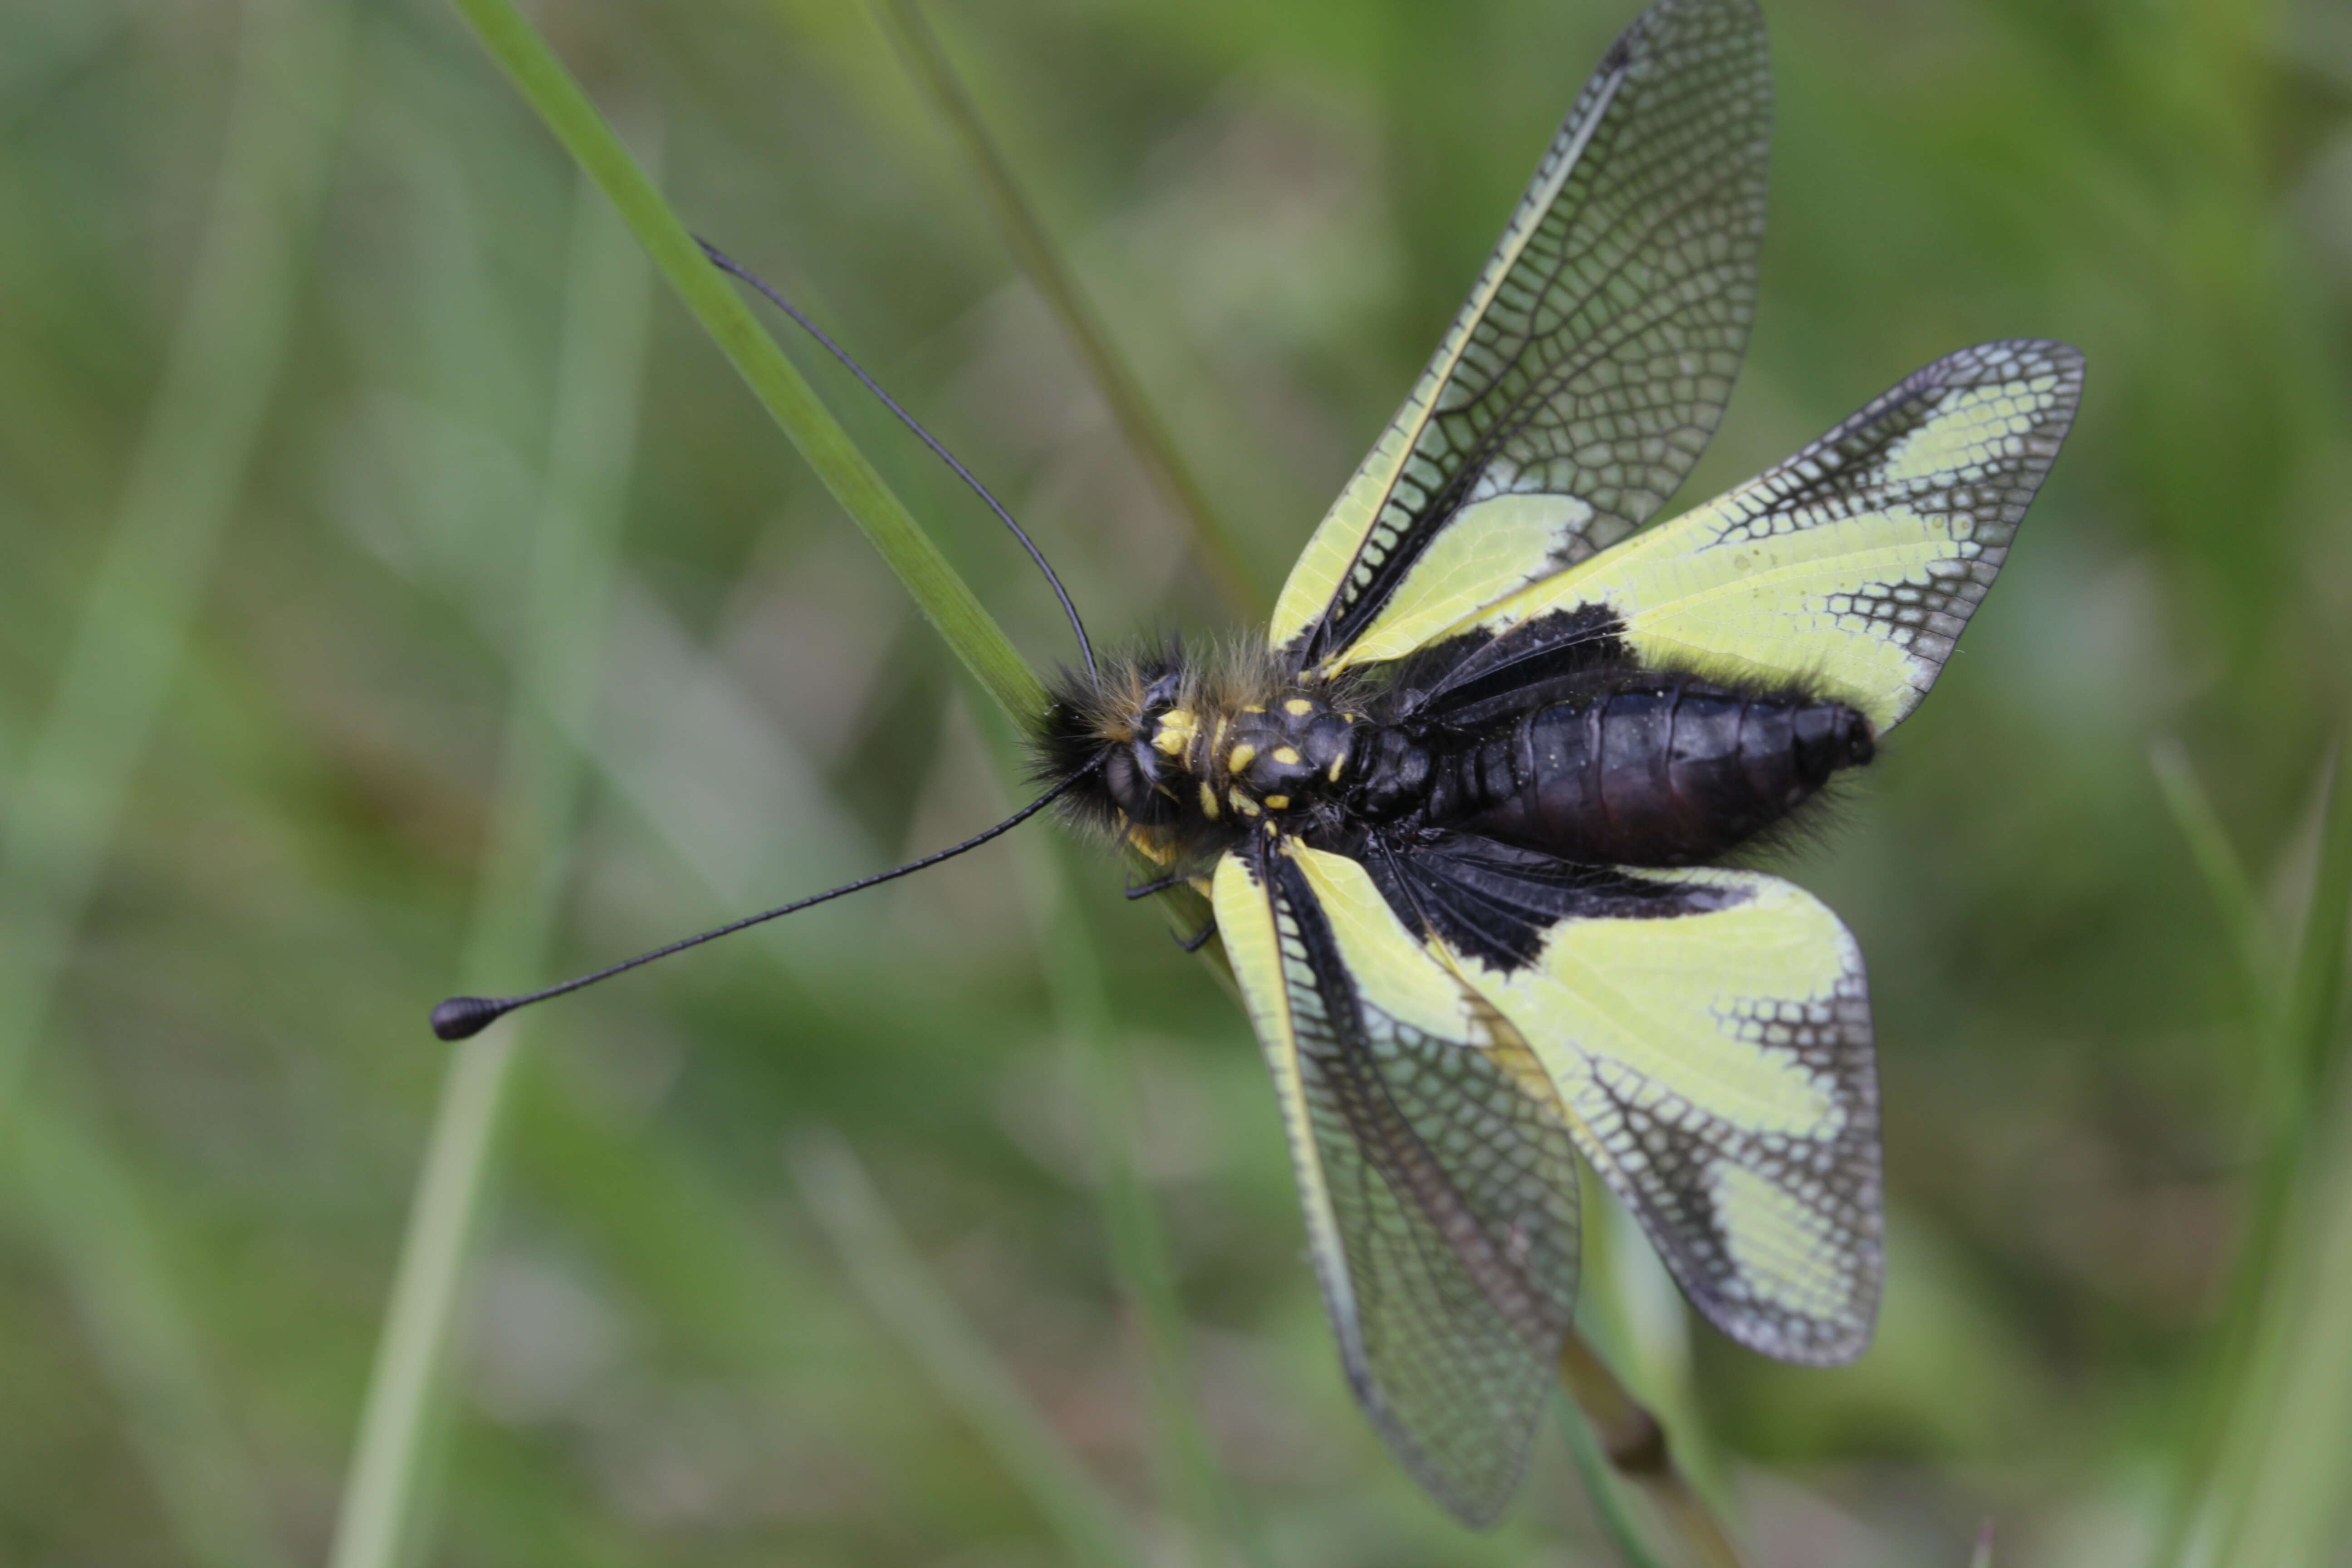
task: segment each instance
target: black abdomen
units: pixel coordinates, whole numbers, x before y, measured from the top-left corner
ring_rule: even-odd
[[[1535,710],[1504,730],[1438,758],[1423,815],[1430,826],[1456,827],[1580,862],[1671,867],[1713,860],[1780,819],[1822,788],[1834,771],[1870,761],[1874,740],[1864,716],[1844,705],[1791,694],[1749,694],[1687,676],[1628,672],[1607,689]]]

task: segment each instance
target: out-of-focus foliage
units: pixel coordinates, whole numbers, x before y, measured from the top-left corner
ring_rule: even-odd
[[[2260,1465],[2243,1495],[2331,1544],[2348,1468],[2341,1085],[2291,1082],[2320,1135],[2280,1224],[2281,1321],[2257,1333],[2229,1284],[2281,1102],[2273,1030],[2168,812],[2148,755],[2178,736],[2236,848],[2285,973],[2312,879],[2325,764],[2352,714],[2352,19],[2327,0],[1780,0],[1769,5],[1780,109],[1758,341],[1696,497],[1781,455],[1940,353],[1973,340],[2063,337],[2087,352],[2093,380],[2074,437],[1961,655],[1822,846],[1790,868],[1847,917],[1872,963],[1884,1055],[1890,1295],[1876,1347],[1836,1372],[1778,1367],[1685,1332],[1625,1242],[1594,1307],[1607,1334],[1657,1389],[1685,1386],[1746,1531],[1768,1563],[1959,1563],[1982,1515],[2016,1564],[2136,1563],[2168,1521],[2186,1457],[2222,1417],[2310,1435],[2298,1468]],[[11,1562],[317,1561],[331,1528],[446,1051],[422,1025],[461,978],[576,327],[564,304],[581,229],[572,169],[438,0],[269,0],[298,26],[342,12],[355,32],[316,219],[296,224],[248,313],[290,312],[266,414],[0,1125],[0,1556]],[[437,1486],[439,1561],[698,1564],[1068,1561],[1070,1542],[994,1428],[875,1310],[839,1250],[837,1131],[874,1178],[918,1260],[1083,1479],[1125,1549],[1183,1554],[1188,1508],[1095,1189],[1104,1100],[1035,938],[1052,919],[1041,861],[1008,845],[548,1010],[520,1071],[486,1248],[469,1295]],[[974,95],[1265,586],[1289,557],[1423,361],[1559,114],[1629,14],[1625,0],[960,1],[931,13]],[[568,972],[938,846],[1012,798],[950,659],[709,346],[667,298],[653,309],[598,694],[552,972]],[[1224,621],[1207,578],[1033,291],[1011,271],[968,170],[863,8],[832,0],[541,5],[534,14],[681,211],[809,308],[1025,518],[1103,637]],[[231,121],[240,9],[214,0],[25,0],[0,8],[0,769],[19,781],[76,689],[60,683],[161,400],[234,390],[165,382]],[[1541,1452],[1522,1501],[1496,1534],[1468,1537],[1416,1494],[1350,1405],[1299,1250],[1298,1223],[1268,1089],[1239,1010],[1100,865],[1084,884],[1141,1130],[1123,1144],[1155,1201],[1184,1312],[1182,1390],[1253,1535],[1282,1564],[1607,1560],[1567,1458]],[[1069,657],[1051,601],[994,523],[844,377],[804,356],[851,430],[1038,660]],[[2206,1380],[2233,1332],[2284,1394],[2247,1415]],[[8,908],[43,906],[40,855],[19,854]]]

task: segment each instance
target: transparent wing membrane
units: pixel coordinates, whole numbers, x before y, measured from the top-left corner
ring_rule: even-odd
[[[1718,422],[1748,338],[1763,224],[1769,86],[1763,24],[1751,0],[1659,0],[1613,45],[1549,150],[1468,300],[1405,403],[1294,566],[1273,618],[1270,641],[1312,665],[1347,648],[1358,658],[1395,658],[1453,620],[1625,537],[1648,519],[1685,476]]]

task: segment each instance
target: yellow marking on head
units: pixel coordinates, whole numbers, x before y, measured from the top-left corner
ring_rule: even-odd
[[[1290,797],[1284,795],[1268,795],[1264,803],[1267,809],[1275,811],[1287,810],[1291,804]]]
[[[1238,774],[1245,770],[1255,758],[1256,751],[1254,745],[1244,742],[1234,746],[1227,755],[1227,766],[1230,773]]]
[[[1203,815],[1213,822],[1220,817],[1220,807],[1213,786],[1203,781],[1199,786],[1200,799]]]
[[[1284,705],[1286,711],[1295,716],[1302,717],[1309,715],[1315,710],[1316,705],[1312,700],[1302,697],[1295,697],[1286,700]]]
[[[1290,745],[1278,746],[1271,754],[1275,762],[1286,766],[1297,766],[1301,764],[1302,759],[1298,752]]]
[[[1262,814],[1258,804],[1238,788],[1229,791],[1228,799],[1233,808],[1241,815],[1251,817],[1257,817]]]
[[[1197,731],[1197,719],[1191,710],[1180,708],[1171,710],[1161,716],[1151,743],[1153,748],[1172,758],[1181,756],[1195,738]]]
[[[1327,777],[1329,782],[1336,784],[1339,779],[1347,764],[1348,754],[1344,752],[1334,758],[1327,772]]]

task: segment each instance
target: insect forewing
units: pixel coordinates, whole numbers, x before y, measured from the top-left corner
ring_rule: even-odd
[[[1402,925],[1355,860],[1268,838],[1223,858],[1213,884],[1218,923],[1276,1085],[1301,1194],[1313,1260],[1350,1381],[1375,1425],[1410,1470],[1456,1514],[1475,1525],[1493,1519],[1517,1483],[1570,1321],[1577,1278],[1579,1223],[1573,1152],[1558,1095],[1525,1042]]]
[[[1633,531],[1684,479],[1718,422],[1748,335],[1763,222],[1770,94],[1763,24],[1752,0],[1657,0],[1614,43],[1554,140],[1475,287],[1411,395],[1309,542],[1287,581],[1271,624],[1271,644],[1311,666],[1345,648],[1359,659],[1397,657],[1450,623]]]

